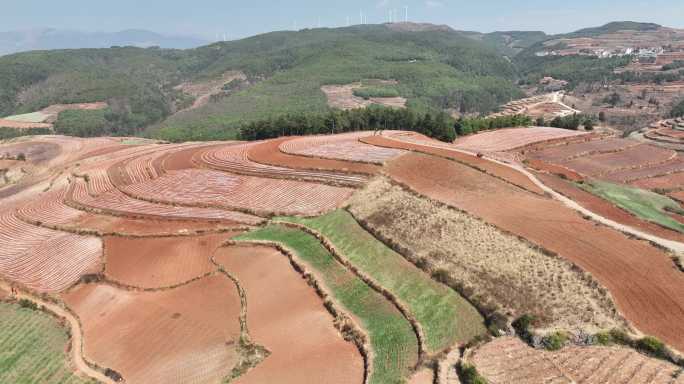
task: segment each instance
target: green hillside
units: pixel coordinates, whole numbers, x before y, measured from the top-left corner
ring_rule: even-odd
[[[471,39],[459,32],[447,30],[404,31],[389,28],[384,25],[364,25],[345,28],[304,30],[297,32],[273,32],[237,41],[218,43],[190,50],[141,49],[133,47],[32,52],[0,57],[0,116],[33,111],[51,104],[94,101],[107,101],[111,104],[102,125],[103,134],[132,134],[146,130],[147,134],[160,138],[190,134],[195,138],[206,136],[229,138],[235,136],[238,127],[247,122],[293,112],[324,112],[328,109],[321,85],[343,84],[365,79],[397,79],[400,83],[395,88],[398,94],[407,98],[409,108],[419,112],[449,108],[465,112],[489,112],[505,101],[522,96],[514,84],[516,73],[513,65],[489,44]],[[184,81],[214,79],[229,70],[240,70],[246,73],[253,85],[212,102],[201,108],[171,116],[174,111],[188,104],[188,96],[172,88]]]

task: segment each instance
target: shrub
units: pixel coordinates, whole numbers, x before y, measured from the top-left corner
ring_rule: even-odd
[[[609,332],[600,332],[593,336],[595,337],[594,338],[595,344],[601,345],[605,346],[613,344],[614,340]]]
[[[628,334],[625,332],[619,329],[614,329],[609,332],[609,334],[613,342],[620,344],[627,345],[631,345],[632,343],[630,338]]]
[[[531,338],[530,328],[536,319],[533,315],[526,314],[513,321],[512,325],[515,330],[520,337],[529,342]]]
[[[29,300],[25,299],[20,299],[19,302],[18,302],[21,308],[24,308],[32,310],[36,310],[38,309],[38,305],[35,303]]]
[[[480,375],[477,371],[475,367],[469,364],[461,364],[458,373],[461,383],[466,384],[487,384],[486,379]]]
[[[565,345],[568,340],[568,335],[564,332],[558,331],[544,337],[542,341],[543,345],[547,350],[554,351],[561,349]]]
[[[663,342],[656,338],[651,336],[647,336],[636,341],[636,348],[640,351],[656,357],[665,358],[667,357],[667,351],[665,346]]]
[[[486,322],[487,327],[490,332],[491,333],[496,336],[499,336],[501,330],[505,331],[507,327],[508,323],[508,318],[504,315],[498,312],[493,313],[487,317]]]
[[[19,161],[26,161],[26,155],[22,152],[18,154],[16,158]]]

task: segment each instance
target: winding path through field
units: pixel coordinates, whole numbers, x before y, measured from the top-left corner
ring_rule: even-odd
[[[113,380],[106,376],[102,373],[90,367],[85,361],[81,353],[83,346],[82,331],[78,320],[70,313],[63,308],[56,304],[48,302],[26,293],[19,292],[14,296],[19,299],[26,299],[36,303],[44,307],[58,316],[66,319],[71,329],[71,355],[72,361],[76,369],[85,375],[104,383],[111,384],[116,384]],[[0,290],[11,292],[11,287],[4,282],[0,281]]]

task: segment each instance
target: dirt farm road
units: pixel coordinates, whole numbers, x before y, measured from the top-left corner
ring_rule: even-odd
[[[521,166],[517,165],[503,163],[492,159],[487,159],[502,164],[517,170],[525,175],[534,183],[544,191],[548,193],[555,199],[561,202],[568,207],[581,213],[600,223],[610,227],[621,232],[629,234],[651,242],[668,249],[673,252],[680,255],[684,255],[684,243],[666,239],[646,233],[632,227],[618,223],[595,213],[583,207],[573,200],[555,191],[541,182],[538,178]]]
[[[63,318],[68,322],[71,329],[71,359],[76,369],[83,374],[105,384],[116,384],[113,380],[106,376],[102,373],[90,367],[85,361],[82,354],[83,348],[82,330],[78,321],[73,315],[58,305],[53,303],[47,302],[32,295],[26,294],[21,291],[14,295],[18,299],[26,299],[43,306],[48,310]],[[7,283],[0,281],[0,290],[5,290],[9,295],[11,288]]]

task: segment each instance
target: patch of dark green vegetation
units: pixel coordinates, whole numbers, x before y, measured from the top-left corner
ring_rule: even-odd
[[[453,119],[444,112],[438,112],[434,114],[428,112],[423,115],[408,109],[396,109],[378,106],[370,106],[369,108],[344,111],[334,110],[323,113],[292,113],[272,118],[256,121],[242,125],[239,130],[239,138],[243,140],[259,140],[284,136],[340,133],[356,131],[394,129],[415,131],[443,141],[450,142],[455,139],[456,133]],[[172,141],[184,139],[184,135],[167,138]]]
[[[481,131],[509,127],[516,127],[529,126],[533,124],[532,120],[529,116],[523,115],[513,115],[511,116],[502,116],[490,118],[484,118],[480,117],[476,118],[461,118],[456,121],[455,126],[455,131],[457,135],[464,135],[473,134]]]
[[[487,384],[487,380],[482,376],[480,375],[475,366],[464,363],[458,364],[457,371],[461,383],[466,384]]]
[[[84,137],[91,137],[107,135],[115,135],[119,133],[115,128],[115,124],[107,119],[108,117],[113,119],[117,117],[108,109],[103,110],[67,110],[60,113],[58,118],[54,125],[55,132],[64,135]]]
[[[0,140],[5,140],[24,136],[41,135],[45,135],[53,133],[49,128],[32,128],[20,130],[20,129],[4,127],[0,127]]]
[[[684,99],[682,99],[673,107],[670,113],[670,116],[674,118],[684,116]]]
[[[366,99],[375,98],[386,98],[399,97],[400,95],[398,91],[395,88],[387,86],[374,86],[370,87],[365,87],[353,90],[353,94],[356,96]]]

